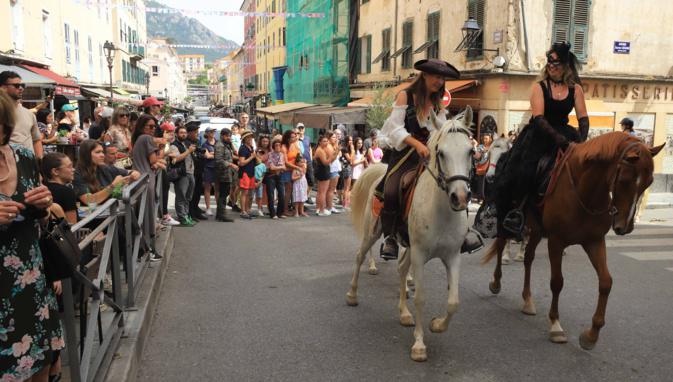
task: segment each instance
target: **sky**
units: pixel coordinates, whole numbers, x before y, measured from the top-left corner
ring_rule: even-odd
[[[217,34],[223,37],[234,41],[239,44],[242,44],[244,39],[243,26],[244,21],[243,17],[221,16],[189,15],[189,17],[193,17]],[[191,0],[187,1],[183,0],[156,0],[162,3],[173,8],[179,9],[200,10],[239,11],[243,0]]]

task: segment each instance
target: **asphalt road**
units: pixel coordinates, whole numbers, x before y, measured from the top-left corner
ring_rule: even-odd
[[[527,317],[520,312],[523,263],[504,266],[503,291],[495,297],[487,290],[493,265],[479,266],[480,253],[464,256],[460,282],[461,304],[446,333],[434,334],[427,330],[430,318],[446,310],[446,275],[438,259],[427,264],[426,342],[429,360],[424,363],[413,362],[409,356],[413,340],[412,329],[398,325],[396,264],[378,261],[379,276],[361,275],[358,307],[348,307],[345,302],[357,243],[346,215],[323,218],[315,217],[274,221],[264,217],[251,221],[237,219],[236,223],[201,222],[196,228],[177,228],[173,253],[138,376],[138,381],[410,381],[672,381],[673,373],[673,226],[641,225],[627,237],[609,237],[609,265],[614,281],[605,324],[595,350],[587,351],[580,349],[577,336],[590,325],[597,298],[597,278],[588,260],[579,247],[570,247],[564,259],[565,286],[560,301],[561,322],[569,337],[568,344],[553,344],[547,340],[547,313],[551,298],[545,240],[539,246],[533,271],[533,291],[539,315]]]

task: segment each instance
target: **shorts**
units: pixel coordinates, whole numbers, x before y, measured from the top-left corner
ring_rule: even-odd
[[[239,187],[244,190],[254,190],[256,187],[255,179],[254,176],[250,177],[247,173],[243,173],[243,174],[239,181]]]
[[[339,172],[337,171],[335,172],[330,172],[330,179],[333,179],[339,176]]]
[[[292,182],[292,172],[290,171],[286,171],[282,173],[281,172],[280,179],[281,183],[287,183]]]
[[[260,185],[256,190],[256,198],[258,199],[262,199],[263,197],[263,190],[264,186],[265,185],[261,184]]]

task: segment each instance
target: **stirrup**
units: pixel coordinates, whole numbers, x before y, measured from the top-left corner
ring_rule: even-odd
[[[502,227],[508,232],[516,236],[516,237],[520,237],[524,229],[525,221],[525,217],[522,210],[518,208],[510,210],[506,215],[502,223]]]
[[[466,253],[470,254],[474,253],[478,251],[485,246],[482,238],[478,231],[475,230],[470,227],[465,237],[465,239],[460,249],[461,253]],[[468,238],[472,232],[473,236],[472,238]],[[474,239],[476,240],[469,240]]]
[[[380,250],[380,257],[387,261],[390,260],[396,260],[398,257],[398,250],[399,250],[397,242],[393,238],[389,236],[384,241],[381,245]]]

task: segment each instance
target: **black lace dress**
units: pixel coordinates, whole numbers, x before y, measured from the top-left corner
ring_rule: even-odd
[[[514,208],[518,208],[526,195],[534,195],[539,185],[536,176],[538,165],[541,159],[547,155],[553,156],[559,148],[555,142],[554,138],[537,125],[531,117],[530,122],[524,127],[514,143],[510,151],[503,155],[498,162],[496,170],[496,180],[495,187],[498,222],[498,236],[511,236],[502,229],[501,224],[507,213]],[[575,103],[575,87],[569,87],[567,98],[560,100],[554,99],[551,94],[549,82],[539,81],[544,97],[544,116],[555,131],[562,135],[570,142],[580,142],[580,137],[578,131],[568,124],[568,116],[574,107]]]

